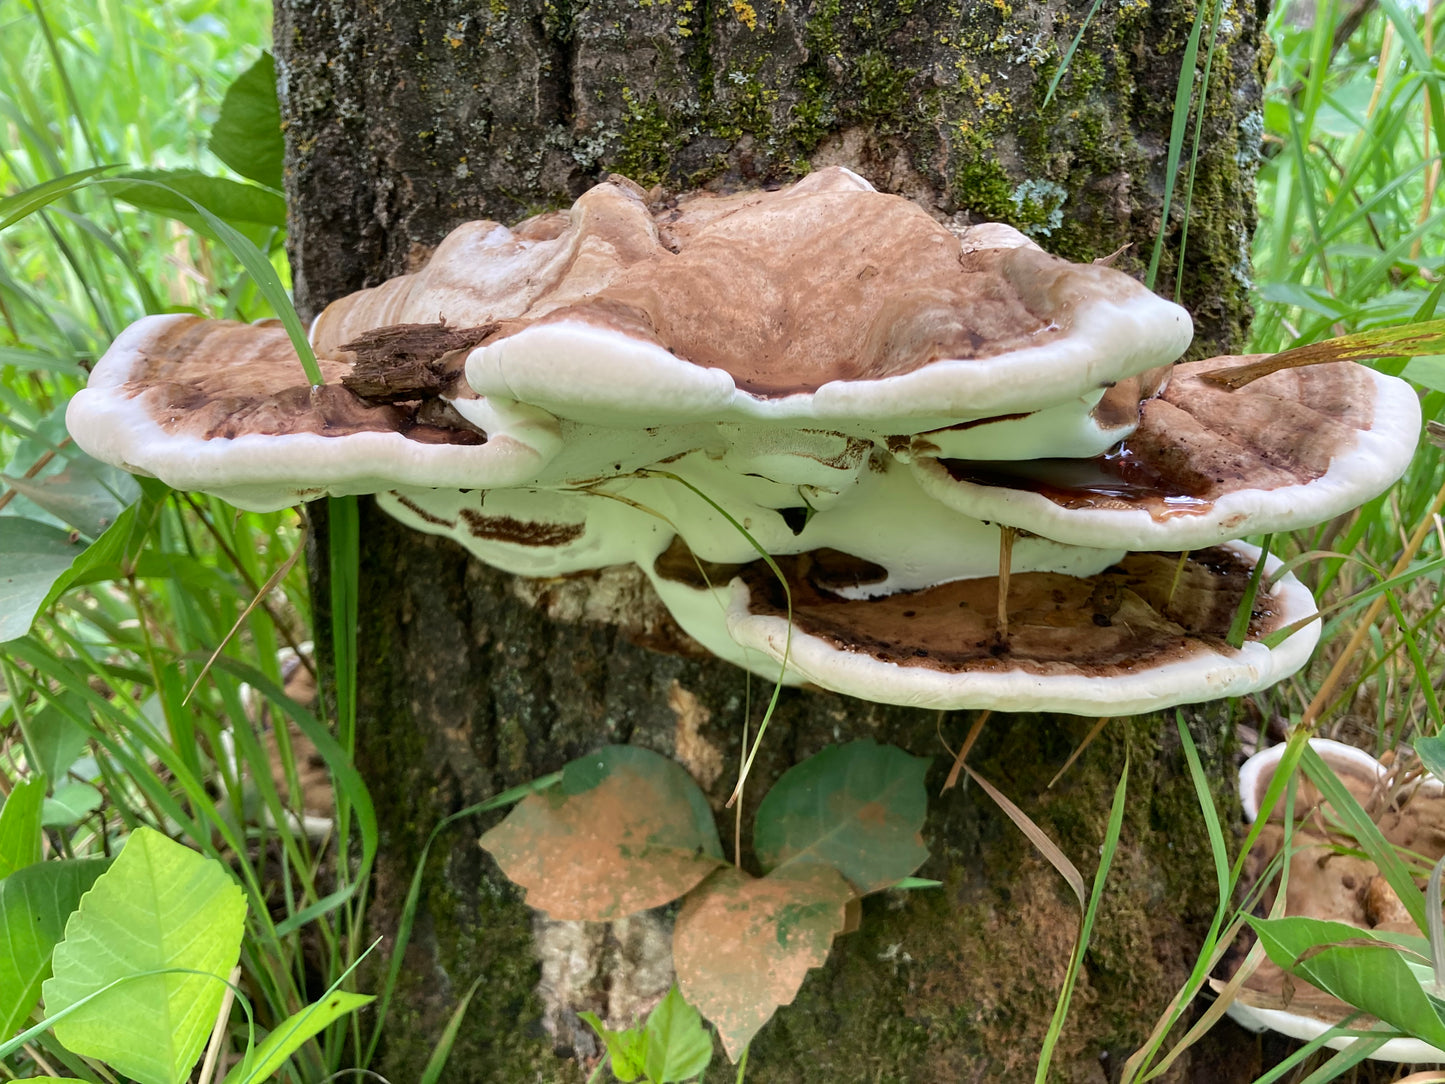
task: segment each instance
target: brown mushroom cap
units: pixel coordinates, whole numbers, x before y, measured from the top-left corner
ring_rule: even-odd
[[[1233,392],[1202,380],[1201,375],[1240,359],[1216,358],[1176,366],[1163,393],[1143,403],[1138,430],[1105,455],[1087,460],[1038,460],[1024,463],[918,459],[920,482],[931,495],[963,512],[1078,545],[1121,545],[1133,548],[1195,548],[1247,534],[1288,530],[1316,523],[1360,505],[1396,480],[1410,461],[1420,429],[1418,397],[1407,383],[1349,361],[1280,371]]]
[[[469,406],[468,413],[489,423],[484,431],[441,398],[399,403],[371,403],[342,386],[351,364],[331,358],[318,359],[327,384],[312,389],[284,329],[277,322],[257,325],[173,315],[148,317],[129,327],[113,344],[68,408],[67,425],[76,442],[90,454],[138,473],[151,474],[176,487],[214,492],[241,506],[265,511],[328,493],[370,492],[398,485],[508,485],[534,474],[553,449],[555,425],[537,411],[518,410],[510,415]]]
[[[447,235],[419,273],[395,277],[379,286],[350,294],[329,305],[312,324],[311,341],[318,354],[332,354],[370,330],[402,324],[443,322],[460,328],[537,317],[600,291],[630,264],[650,258],[659,248],[657,227],[634,185],[626,182],[599,184],[582,195],[568,212],[538,216],[511,229],[491,221],[466,222]]]
[[[710,416],[849,419],[856,423],[975,418],[1063,402],[1174,359],[1189,342],[1188,316],[1118,271],[1051,258],[1033,245],[970,247],[908,200],[877,193],[854,173],[823,169],[789,188],[714,201],[686,201],[660,234],[653,223],[633,220],[628,255],[607,283],[562,306],[549,294],[470,357],[467,378],[481,394],[511,396],[572,418],[605,423],[622,418],[673,421]],[[655,248],[645,259],[630,258],[651,236]]]

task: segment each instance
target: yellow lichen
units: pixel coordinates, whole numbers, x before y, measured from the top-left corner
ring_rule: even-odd
[[[751,30],[756,30],[757,16],[756,11],[748,0],[732,0],[732,8],[734,16]]]

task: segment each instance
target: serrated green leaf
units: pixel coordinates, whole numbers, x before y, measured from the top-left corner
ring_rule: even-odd
[[[113,190],[115,196],[141,209],[164,215],[186,223],[201,232],[210,234],[211,230],[189,201],[193,201],[234,227],[252,224],[277,228],[285,228],[286,216],[284,199],[273,191],[224,178],[210,176],[191,170],[171,171],[130,171],[118,178]],[[126,180],[151,183],[125,184]]]
[[[45,778],[34,778],[16,785],[0,807],[0,882],[15,872],[39,862],[42,856],[41,839],[41,815],[46,787]]]
[[[218,119],[211,132],[208,146],[218,158],[238,174],[275,189],[283,186],[284,141],[277,93],[274,61],[270,53],[262,52],[260,58],[232,82],[225,94]]]
[[[52,951],[62,936],[66,922],[84,894],[110,863],[107,859],[54,860],[31,865],[0,881],[0,1038],[8,1038],[23,1024],[40,999],[42,982],[49,976]]]
[[[45,799],[42,811],[41,822],[44,827],[54,827],[75,825],[103,804],[103,796],[97,788],[84,782],[70,781],[56,786],[51,797]]]
[[[85,548],[85,544],[65,530],[40,522],[13,516],[0,516],[0,643],[25,635],[55,586],[62,579]]]
[[[375,997],[337,990],[294,1014],[278,1025],[254,1051],[250,1058],[234,1066],[224,1079],[224,1084],[255,1084],[269,1079],[278,1072],[302,1044],[338,1019],[374,1001]]]
[[[1276,919],[1248,918],[1271,960],[1284,969],[1303,978],[1328,993],[1402,1031],[1445,1051],[1445,1022],[1400,952],[1399,944],[1348,924],[1296,916]]]
[[[562,920],[609,921],[677,899],[722,864],[722,852],[712,812],[700,788],[679,764],[641,747],[613,745],[567,764],[560,785],[522,800],[502,822],[482,836],[481,845],[492,853],[506,875],[527,890],[528,904]]]
[[[644,1030],[644,1071],[652,1084],[673,1084],[696,1077],[708,1067],[713,1053],[712,1039],[697,1010],[684,999],[678,987],[674,985],[649,1015]]]
[[[914,872],[929,855],[921,836],[928,798],[923,780],[930,761],[866,739],[828,748],[787,771],[762,800],[755,822],[754,845],[760,862],[767,871],[815,862],[837,870],[862,894],[890,887]]]
[[[643,1058],[645,1040],[643,1032],[635,1027],[617,1031],[611,1030],[591,1011],[583,1011],[578,1014],[603,1041],[607,1051],[612,1075],[623,1084],[631,1084],[644,1073]]]
[[[716,1026],[730,1058],[735,1062],[755,1034],[781,1006],[792,1003],[808,971],[825,963],[834,937],[845,928],[845,907],[854,892],[835,870],[820,864],[799,864],[758,880],[731,866],[716,873],[689,895],[678,917],[674,934],[674,962],[682,995]]]
[[[54,1026],[55,1036],[74,1052],[102,1060],[142,1084],[179,1084],[186,1080],[208,1037],[225,991],[224,981],[238,959],[246,912],[244,897],[223,866],[143,826],[132,833],[115,864],[97,880],[67,924],[64,941],[54,949],[52,977],[42,986],[47,1014],[54,1015],[114,982],[125,980]],[[143,974],[168,969],[165,974]]]

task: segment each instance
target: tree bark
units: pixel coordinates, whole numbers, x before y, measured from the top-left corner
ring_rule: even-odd
[[[293,275],[303,315],[342,294],[415,267],[450,228],[471,217],[509,221],[566,203],[610,171],[673,188],[782,182],[816,166],[843,163],[944,219],[1012,221],[1056,253],[1090,260],[1132,243],[1117,265],[1141,272],[1160,222],[1169,128],[1181,57],[1197,8],[1181,0],[1094,5],[994,0],[493,0],[488,4],[394,0],[384,5],[278,0],[275,39],[287,141]],[[384,826],[374,923],[391,933],[420,847],[440,818],[609,742],[636,742],[680,759],[706,789],[729,841],[732,815],[723,811],[748,719],[755,724],[770,690],[700,651],[677,630],[639,573],[625,568],[559,581],[521,581],[476,563],[449,541],[410,533],[364,501],[362,523],[358,760]],[[931,801],[925,869],[943,888],[869,897],[861,924],[753,1043],[749,1082],[1030,1080],[1078,924],[1078,907],[1057,875],[977,789],[964,784]],[[1209,847],[1171,717],[1114,721],[1053,790],[1046,785],[1093,722],[1069,717],[996,716],[984,730],[969,763],[1015,799],[1091,877],[1115,785],[1128,761],[1130,796],[1123,841],[1055,1062],[1054,1080],[1111,1080],[1185,978],[1216,902]],[[446,1074],[451,1082],[580,1081],[598,1048],[574,1013],[585,1007],[625,1024],[668,984],[668,909],[609,927],[546,923],[531,913],[475,842],[495,818],[451,830],[432,854],[419,921],[378,1069],[394,1081],[414,1079],[460,995],[483,976]],[[1212,62],[1180,291],[1196,317],[1198,351],[1237,348],[1243,339],[1260,88],[1259,8],[1225,5]],[[744,803],[744,821],[782,770],[831,742],[867,735],[937,759],[928,784],[939,790],[968,717],[879,706],[808,690],[785,690]],[[1192,710],[1189,728],[1214,780],[1228,770],[1228,710]],[[1257,1049],[1227,1066],[1216,1046],[1180,1060],[1172,1079],[1244,1080]],[[316,628],[325,629],[325,514],[312,515]],[[1177,204],[1170,216],[1158,288],[1171,295],[1184,217]],[[1046,91],[1086,18],[1090,20],[1051,100]],[[708,1080],[733,1080],[718,1058]]]

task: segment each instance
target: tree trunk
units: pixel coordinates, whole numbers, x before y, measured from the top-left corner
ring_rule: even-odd
[[[1167,145],[1180,60],[1197,9],[1181,0],[1094,5],[992,0],[493,0],[488,4],[394,0],[384,5],[278,0],[275,36],[286,139],[297,306],[312,314],[334,297],[415,267],[450,228],[469,218],[515,219],[567,203],[609,171],[673,188],[781,182],[819,165],[844,164],[946,219],[1012,221],[1056,253],[1087,260],[1133,243],[1117,266],[1141,272],[1160,222]],[[705,787],[731,840],[726,799],[749,716],[755,725],[769,688],[690,645],[633,568],[549,582],[518,580],[474,562],[449,541],[410,533],[363,501],[358,759],[384,828],[374,923],[392,932],[420,846],[440,818],[608,742],[636,742],[678,758]],[[868,898],[861,924],[753,1043],[749,1082],[1030,1080],[1078,925],[1078,907],[1059,877],[985,797],[966,783],[932,801],[925,837],[933,855],[920,873],[944,887]],[[1130,799],[1122,844],[1054,1065],[1059,1081],[1110,1080],[1185,978],[1216,901],[1209,847],[1171,717],[1113,722],[1053,790],[1046,785],[1093,722],[1070,717],[996,716],[984,730],[969,763],[1020,803],[1090,877],[1117,781],[1128,758]],[[626,1024],[669,984],[668,909],[610,926],[548,923],[533,915],[475,842],[496,817],[451,830],[431,856],[419,920],[379,1068],[392,1081],[413,1080],[458,998],[483,975],[445,1077],[451,1082],[581,1081],[598,1048],[574,1013],[584,1007]],[[1219,352],[1242,343],[1260,100],[1259,9],[1224,5],[1205,103],[1181,291],[1196,320],[1198,349]],[[950,765],[938,735],[957,748],[971,720],[959,715],[885,707],[807,690],[785,690],[763,747],[743,817],[785,768],[830,743],[866,735],[936,759],[928,783],[936,796]],[[1192,711],[1193,738],[1216,781],[1227,774],[1227,710]],[[1158,287],[1171,295],[1183,214],[1172,210]],[[1210,1051],[1192,1057],[1197,1080],[1245,1080]],[[1075,36],[1092,16],[1050,102],[1046,92]],[[325,553],[325,514],[316,510],[313,558]],[[325,589],[317,590],[317,629],[325,628]],[[708,1080],[733,1080],[718,1060]]]

